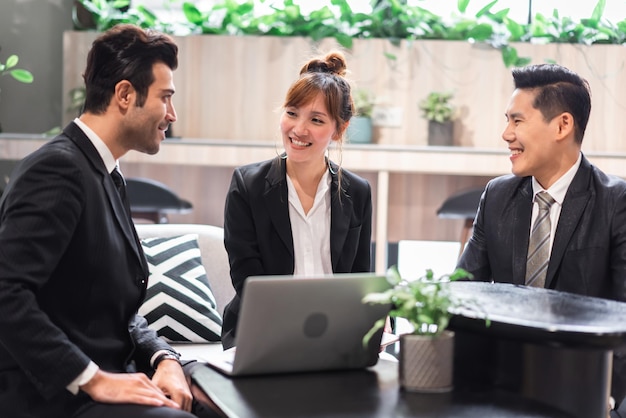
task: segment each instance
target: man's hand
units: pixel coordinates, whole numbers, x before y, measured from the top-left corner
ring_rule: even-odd
[[[143,373],[111,373],[100,370],[88,382],[79,388],[86,393],[95,401],[105,403],[123,403],[140,404],[152,406],[163,406],[180,409],[180,404],[166,396],[156,383],[152,381]]]
[[[168,397],[179,405],[182,410],[191,411],[193,397],[189,385],[179,362],[172,359],[166,359],[159,362],[158,367],[151,381]]]

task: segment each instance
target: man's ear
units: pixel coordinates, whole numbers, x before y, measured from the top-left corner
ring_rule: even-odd
[[[564,112],[556,117],[557,123],[557,139],[561,139],[565,138],[569,136],[573,136],[574,134],[575,125],[573,116],[568,112]]]
[[[120,107],[124,108],[128,108],[133,99],[133,97],[135,90],[131,83],[127,80],[122,80],[116,84],[115,88],[114,99]]]

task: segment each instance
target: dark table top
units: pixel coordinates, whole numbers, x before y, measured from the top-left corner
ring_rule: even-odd
[[[457,309],[450,325],[451,329],[475,331],[488,334],[495,334],[531,342],[535,341],[594,347],[613,348],[626,342],[626,303],[574,294],[547,289],[502,283],[476,282],[452,282],[449,287],[454,295],[479,309]],[[487,327],[483,318],[485,314],[492,323]]]
[[[193,379],[228,417],[277,417],[375,417],[379,418],[400,417],[444,418],[448,417],[463,418],[467,417],[482,418],[544,417],[557,418],[570,416],[547,406],[524,398],[518,395],[501,391],[457,391],[441,394],[421,394],[405,392],[398,387],[398,363],[381,359],[376,366],[365,370],[306,373],[230,378],[208,367],[200,367],[194,371]]]

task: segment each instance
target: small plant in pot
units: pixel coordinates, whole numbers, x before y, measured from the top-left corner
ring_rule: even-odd
[[[422,112],[422,116],[428,121],[428,144],[436,146],[448,146],[453,145],[453,133],[455,113],[455,109],[451,102],[453,95],[451,92],[431,92],[428,96],[419,102],[419,107]]]
[[[18,55],[10,55],[7,59],[5,63],[0,62],[0,76],[9,75],[19,82],[29,84],[33,82],[33,76],[31,72],[27,70],[23,69],[15,68],[19,61]],[[2,132],[2,127],[0,123],[0,132]]]
[[[356,90],[353,95],[356,114],[351,119],[346,133],[349,143],[371,143],[373,135],[372,130],[372,114],[375,102],[375,96],[371,91],[362,88]]]
[[[461,307],[476,310],[476,307],[468,306],[468,301],[455,298],[449,289],[448,284],[453,281],[472,278],[471,274],[462,269],[456,269],[452,274],[435,277],[432,270],[427,270],[424,276],[416,280],[409,281],[402,278],[395,265],[388,270],[387,277],[392,286],[388,291],[368,294],[364,299],[365,303],[392,304],[389,316],[408,320],[414,331],[400,336],[399,367],[400,385],[405,390],[419,392],[445,392],[453,389],[454,333],[447,329],[453,310]],[[375,331],[384,325],[384,319],[376,323],[364,340],[368,339]]]

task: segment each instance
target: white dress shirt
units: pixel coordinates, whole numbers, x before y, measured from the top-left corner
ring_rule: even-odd
[[[533,176],[532,178],[533,198],[533,205],[530,232],[538,216],[539,207],[535,199],[536,194],[543,191],[548,192],[555,202],[550,209],[550,216],[551,226],[549,252],[550,255],[558,222],[560,215],[564,199],[568,189],[581,163],[582,154],[579,154],[578,158],[575,164],[548,189],[546,191]]]
[[[332,274],[332,265],[330,253],[330,238],[331,204],[330,188],[331,176],[327,170],[322,177],[318,186],[313,205],[308,213],[305,213],[293,183],[287,174],[289,211],[294,249],[294,275],[307,276],[326,274]]]

